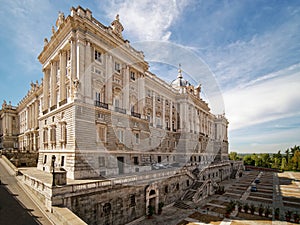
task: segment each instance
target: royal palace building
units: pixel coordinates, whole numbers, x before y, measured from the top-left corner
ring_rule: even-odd
[[[174,81],[169,84],[149,71],[149,66],[142,52],[135,49],[122,36],[123,27],[118,15],[110,26],[103,25],[92,16],[92,12],[79,6],[71,9],[70,15],[66,17],[60,12],[56,23],[56,27],[52,27],[52,35],[49,40],[45,38],[44,47],[38,58],[42,66],[43,76],[41,82],[31,83],[31,87],[27,94],[16,107],[4,101],[0,114],[0,148],[29,152],[38,152],[37,170],[48,174],[54,170],[65,171],[66,177],[73,180],[119,177],[140,176],[148,174],[148,178],[144,176],[143,183],[156,172],[185,170],[174,177],[170,187],[165,179],[157,184],[148,183],[129,190],[128,202],[130,213],[124,209],[123,214],[134,215],[124,220],[120,215],[120,224],[131,221],[145,214],[146,206],[150,204],[157,204],[160,198],[158,193],[164,193],[164,202],[169,204],[183,196],[187,187],[198,181],[208,179],[208,175],[194,175],[192,171],[210,168],[209,179],[213,177],[220,181],[230,176],[235,167],[228,160],[228,122],[224,115],[213,115],[208,105],[201,97],[201,85],[195,86],[183,78],[184,73],[180,67],[174,77]],[[119,210],[114,209],[114,202],[126,206],[124,200],[99,197],[101,193],[97,192],[99,201],[91,209],[96,215],[79,212],[80,217],[89,223],[100,223],[100,218],[105,217],[108,224]],[[82,209],[76,208],[81,200],[72,199],[59,202],[76,212]],[[174,189],[179,192],[168,198],[166,194]],[[152,194],[158,199],[151,203]],[[113,189],[117,197],[119,189]],[[157,188],[156,192],[151,189],[151,185]],[[197,192],[199,200],[203,196]],[[52,206],[56,200],[50,199]],[[142,199],[141,203],[137,203],[138,198]]]

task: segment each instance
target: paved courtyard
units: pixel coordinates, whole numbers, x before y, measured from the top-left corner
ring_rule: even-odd
[[[285,213],[287,211],[300,214],[300,173],[292,172],[276,173],[272,172],[246,171],[240,179],[223,181],[221,185],[225,185],[225,193],[221,195],[215,195],[211,196],[204,201],[197,204],[191,202],[187,202],[193,209],[181,209],[174,206],[164,207],[162,215],[155,215],[150,219],[146,219],[137,223],[140,225],[154,224],[183,225],[198,225],[203,224],[226,225],[253,225],[259,224],[263,225],[272,224],[295,224],[292,216],[291,222],[286,222]],[[255,213],[246,212],[244,209],[238,210],[237,205],[229,218],[225,218],[226,207],[230,201],[239,202],[244,205],[246,204],[255,206]],[[258,209],[260,206],[264,208],[269,207],[272,212],[268,217],[264,214],[259,215]],[[273,214],[276,208],[279,208],[279,219],[275,219]],[[257,192],[251,192],[251,188],[254,184],[257,188]],[[256,185],[254,182],[257,177],[261,181]]]

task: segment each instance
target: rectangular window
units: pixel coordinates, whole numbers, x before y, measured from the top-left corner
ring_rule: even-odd
[[[56,128],[54,127],[51,128],[50,137],[50,141],[54,143],[56,142]]]
[[[44,155],[44,164],[48,163],[47,162],[47,155]]]
[[[119,107],[120,104],[119,99],[115,99],[114,103],[115,101],[115,107]]]
[[[95,60],[99,62],[102,62],[101,55],[102,55],[101,52],[100,52],[96,50],[95,51]]]
[[[117,62],[115,62],[115,71],[119,73],[120,73],[120,64]]]
[[[156,125],[160,126],[161,124],[161,118],[160,117],[156,117]]]
[[[136,205],[135,199],[135,195],[130,195],[130,207],[132,207]]]
[[[98,157],[99,167],[104,167],[105,165],[105,158],[103,156],[99,156],[101,157]]]
[[[64,166],[65,156],[61,156],[61,167],[63,167]]]
[[[123,143],[124,141],[124,134],[123,130],[118,130],[118,139],[120,143]]]
[[[67,142],[67,130],[66,125],[67,124],[63,123],[61,125],[61,140],[60,140],[63,145],[64,143],[64,146]]]
[[[48,142],[48,130],[46,129],[44,129],[43,134],[43,142],[46,143]]]
[[[138,157],[133,157],[134,163],[134,165],[138,165],[139,164]]]
[[[139,144],[139,133],[136,133],[135,136],[135,143],[138,144]]]
[[[130,75],[131,80],[135,80],[135,72],[132,71],[131,70]]]
[[[161,161],[161,156],[158,156],[158,163],[162,162]]]
[[[96,101],[100,102],[101,98],[101,94],[98,92],[96,92]]]
[[[98,130],[98,134],[99,140],[103,141],[101,142],[106,142],[106,127],[104,126],[99,126]]]

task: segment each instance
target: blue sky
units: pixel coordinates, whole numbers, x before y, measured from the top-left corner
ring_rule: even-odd
[[[282,1],[269,0],[203,1],[192,0],[166,1],[153,0],[137,1],[121,0],[115,1],[80,1],[38,0],[18,1],[0,0],[0,59],[0,101],[9,100],[15,105],[23,98],[30,86],[31,81],[40,80],[42,76],[41,66],[36,58],[43,47],[43,41],[46,36],[49,40],[51,33],[51,26],[54,25],[59,11],[64,12],[65,16],[69,15],[70,7],[80,5],[91,10],[95,18],[108,26],[118,12],[125,29],[122,35],[131,42],[155,40],[171,42],[189,49],[205,62],[214,75],[222,92],[224,100],[226,115],[229,121],[230,150],[240,152],[273,152],[300,144],[300,11],[300,1],[296,0]],[[151,68],[161,77],[167,80],[171,79],[172,70],[167,72],[168,66],[153,64]],[[175,77],[177,72],[173,67]],[[205,82],[202,87],[205,91]]]

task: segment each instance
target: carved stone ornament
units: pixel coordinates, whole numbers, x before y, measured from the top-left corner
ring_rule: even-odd
[[[122,38],[122,31],[124,30],[123,26],[120,22],[119,19],[119,15],[117,14],[115,19],[111,24],[111,25],[113,29],[113,33]]]

